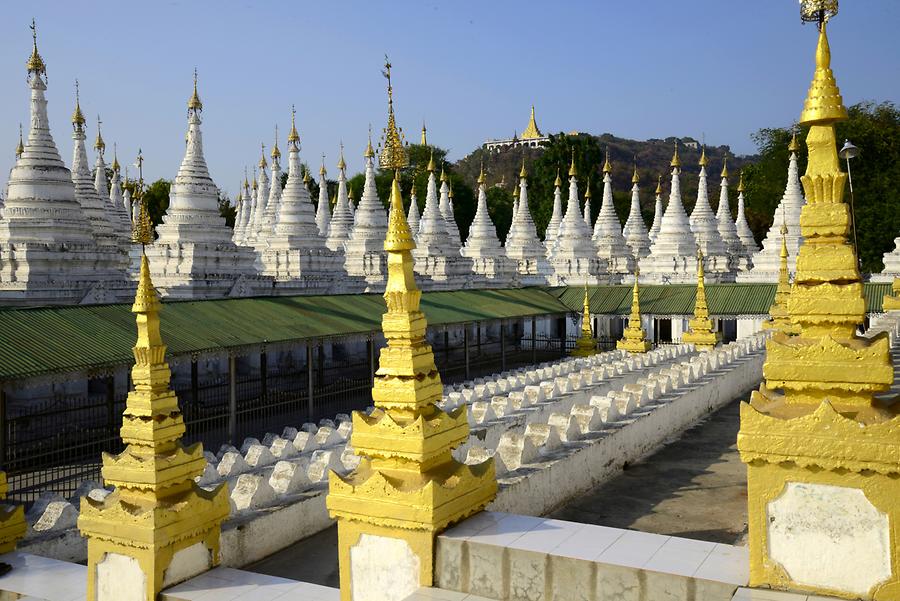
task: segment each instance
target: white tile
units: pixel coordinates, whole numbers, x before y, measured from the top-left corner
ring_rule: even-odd
[[[431,587],[423,587],[418,590],[417,594],[422,597],[435,600],[446,601],[462,601],[469,595],[466,593]]]
[[[714,549],[694,574],[695,578],[744,586],[749,582],[749,559],[742,554]]]
[[[503,546],[507,545],[521,536],[535,528],[543,522],[543,518],[510,514],[495,524],[490,525],[479,532],[471,535],[468,539],[470,544],[476,543]]]
[[[800,593],[793,593],[763,589],[758,589],[740,588],[735,594],[731,601],[807,601],[807,595]]]
[[[675,536],[671,536],[668,541],[664,544],[664,549],[686,550],[703,552],[708,554],[722,545],[713,542],[684,538]]]
[[[448,538],[464,540],[469,538],[472,535],[490,526],[494,526],[500,521],[511,514],[499,512],[491,512],[483,511],[465,520],[459,524],[443,532],[440,536]]]
[[[242,598],[245,595],[258,588],[256,585],[246,584],[227,583],[222,586],[214,588],[205,589],[205,592],[197,591],[204,593],[192,599],[196,601],[235,601]]]
[[[288,601],[292,598],[288,596],[291,591],[297,591],[297,581],[288,581],[283,583],[262,585],[256,587],[241,596],[239,601],[272,601],[275,599],[281,599],[284,601]],[[309,598],[298,596],[294,598],[303,598],[308,601]]]
[[[549,553],[555,548],[578,531],[580,525],[558,520],[545,520],[533,529],[527,532],[508,545],[508,548],[544,553]]]
[[[667,549],[664,545],[641,567],[645,570],[687,577],[692,577],[709,555],[709,551],[682,549]]]
[[[579,527],[573,535],[565,539],[557,546],[551,550],[551,554],[577,559],[593,561],[622,536],[627,531],[619,529],[587,524],[579,524]]]
[[[665,544],[670,537],[629,530],[625,531],[623,535],[598,556],[595,561],[619,566],[640,568]]]

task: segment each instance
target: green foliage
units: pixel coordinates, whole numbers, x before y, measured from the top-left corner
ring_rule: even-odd
[[[169,197],[171,186],[171,181],[164,179],[159,179],[145,188],[142,197],[142,201],[146,206],[152,223],[154,227],[160,224],[165,213],[169,205]],[[134,194],[134,186],[137,182],[130,182],[130,186]]]
[[[486,192],[488,212],[497,229],[499,237],[504,243],[509,230],[513,216],[513,194],[504,188],[497,186],[488,187]]]
[[[883,270],[882,255],[895,247],[893,241],[900,229],[900,205],[897,201],[896,182],[900,181],[900,110],[891,102],[878,103],[868,101],[849,107],[849,120],[837,124],[836,133],[839,146],[848,138],[860,149],[859,157],[852,160],[850,165],[855,197],[854,209],[856,221],[860,257],[863,271],[871,274]],[[789,130],[776,128],[760,129],[753,137],[760,150],[759,162],[744,169],[746,190],[747,216],[757,240],[761,240],[771,223],[774,211],[782,196],[787,177]],[[800,173],[804,173],[806,166],[806,149],[802,148],[798,158]],[[803,129],[798,136],[801,141],[805,139],[807,130]],[[844,201],[850,202],[849,189],[845,189]],[[842,169],[846,169],[846,163],[842,162]]]
[[[227,225],[233,229],[235,224],[235,220],[237,211],[236,207],[232,204],[230,198],[219,189],[217,201],[218,203],[219,214],[225,219]]]

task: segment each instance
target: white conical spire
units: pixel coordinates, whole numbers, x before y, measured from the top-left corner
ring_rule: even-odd
[[[122,204],[111,198],[111,188],[106,175],[106,166],[104,158],[105,146],[100,129],[101,121],[98,116],[97,123],[97,135],[94,146],[97,155],[94,168],[94,187],[102,201],[109,199],[109,202],[104,204],[107,217],[115,233],[119,236],[120,244],[126,247],[130,245],[131,236],[130,219],[126,216]]]
[[[276,125],[275,130],[275,142],[271,151],[272,167],[272,174],[269,186],[268,199],[266,205],[263,219],[260,229],[260,236],[268,242],[269,237],[273,234],[281,201],[282,191],[281,181],[282,177],[282,173],[280,163],[281,154],[278,144],[278,129]]]
[[[329,230],[331,214],[330,213],[330,203],[328,195],[325,162],[325,156],[323,153],[322,158],[322,163],[319,173],[319,193],[315,219],[320,234],[323,238],[327,238]]]
[[[632,181],[633,184],[632,189],[630,211],[625,225],[623,229],[623,236],[632,254],[640,260],[649,254],[650,239],[641,213],[639,190],[639,176],[635,165]]]
[[[352,186],[350,186],[348,192],[348,207],[352,216],[353,216],[355,222],[355,199],[354,192]]]
[[[718,230],[718,222],[709,202],[706,166],[707,161],[704,149],[701,155],[697,199],[689,220],[697,244],[704,256],[704,267],[707,277],[713,281],[721,280],[724,274],[728,273],[730,268],[727,248]]]
[[[649,282],[658,283],[677,282],[688,283],[696,281],[696,262],[697,244],[688,219],[683,207],[680,190],[680,180],[679,176],[681,163],[678,155],[676,142],[676,149],[671,164],[672,170],[669,200],[662,218],[659,233],[651,245],[650,254],[640,262],[641,275]]]
[[[245,234],[245,244],[252,246],[256,246],[258,242],[257,235],[257,229],[259,222],[260,216],[264,211],[264,204],[261,198],[261,190],[258,183],[258,173],[255,167],[251,183],[251,207],[250,214]]]
[[[126,173],[123,185],[123,203],[127,212],[132,223],[135,221],[134,217],[132,199],[131,192],[129,188],[129,183],[128,179],[127,166],[126,168]]]
[[[795,135],[789,147],[790,153],[787,182],[783,196],[773,215],[773,221],[762,243],[762,249],[753,256],[751,270],[741,278],[741,281],[777,282],[780,274],[780,257],[782,236],[780,232],[782,224],[786,225],[788,232],[784,238],[788,251],[788,271],[793,275],[796,270],[796,260],[802,240],[800,228],[800,213],[806,203],[799,179],[798,154],[800,146]]]
[[[592,232],[588,227],[584,219],[578,194],[578,186],[573,156],[573,162],[569,174],[569,193],[566,211],[559,228],[559,234],[551,252],[551,259],[596,259],[596,249],[591,239]]]
[[[240,244],[245,245],[249,244],[250,240],[250,225],[252,222],[255,200],[249,182],[245,174],[241,195],[243,208],[240,225]]]
[[[561,178],[558,170],[555,182],[553,207],[551,217],[545,230],[544,243],[547,253],[549,253],[557,240],[559,229],[563,215],[562,210],[561,187]]]
[[[727,164],[727,157],[721,174],[719,202],[716,213],[717,227],[720,235],[726,247],[730,259],[735,269],[744,269],[750,266],[744,255],[744,248],[739,237],[730,211],[729,200],[729,190]]]
[[[344,243],[349,237],[353,226],[354,218],[350,210],[346,178],[346,165],[343,155],[343,144],[341,144],[340,157],[337,165],[339,170],[337,200],[331,217],[326,245],[332,250],[343,250]]]
[[[654,216],[652,224],[648,234],[651,244],[654,242],[659,233],[664,212],[662,198],[662,193],[661,176],[659,176],[657,188],[655,192],[655,197]]]
[[[348,243],[344,246],[347,257],[348,270],[352,268],[354,263],[362,263],[366,254],[375,253],[384,258],[384,242],[387,232],[387,214],[383,204],[377,193],[375,174],[374,151],[372,147],[370,131],[368,144],[364,153],[365,161],[365,179],[363,191],[358,204],[354,213],[354,224]],[[356,273],[363,273],[360,269]]]
[[[545,279],[549,273],[549,265],[546,260],[546,249],[537,236],[536,229],[530,211],[527,187],[527,174],[523,160],[519,183],[519,202],[505,245],[506,256],[516,261],[516,270],[523,285],[529,285],[546,283]]]
[[[736,230],[739,237],[746,252],[752,257],[758,250],[754,235],[748,224],[745,214],[745,206],[743,176],[741,172],[738,188],[738,203],[737,216],[735,222]]]
[[[258,164],[259,171],[255,178],[257,201],[257,208],[253,223],[254,241],[254,246],[264,248],[267,244],[267,232],[265,231],[266,215],[268,208],[270,189],[270,183],[267,170],[268,165],[265,156],[263,147],[261,146],[263,153]]]
[[[114,154],[114,160],[112,166],[112,176],[109,189],[109,200],[112,208],[111,211],[119,216],[120,224],[122,231],[125,245],[130,242],[131,226],[131,216],[126,207],[125,200],[123,194],[120,175],[120,167],[117,158]]]
[[[476,213],[469,229],[469,235],[461,251],[462,255],[470,258],[495,257],[503,255],[502,247],[496,232],[496,228],[489,215],[485,186],[484,172],[482,168],[482,173],[479,179],[478,196]]]
[[[459,252],[447,228],[447,223],[441,214],[437,192],[436,180],[432,163],[430,163],[425,205],[419,225],[419,229],[416,241],[417,248],[413,252],[419,256],[423,255],[442,256],[454,256]]]
[[[232,239],[235,244],[241,244],[243,241],[243,225],[245,213],[245,204],[243,200],[241,185],[239,187],[238,192],[234,200],[236,212]]]
[[[442,216],[445,221],[447,230],[454,245],[458,249],[461,244],[461,238],[458,227],[456,223],[450,196],[449,180],[442,168],[440,179],[440,196],[439,209]]]
[[[586,189],[584,205],[583,212],[584,220],[586,224],[589,229],[593,230],[594,227],[591,220],[591,201],[592,197],[590,185],[591,185],[590,178],[588,178]]]
[[[85,147],[85,120],[81,111],[76,82],[76,107],[72,119],[74,144],[73,148],[72,179],[75,186],[75,196],[91,223],[93,232],[100,245],[113,246],[119,246],[118,234],[113,227],[106,205],[98,193],[91,174]]]
[[[418,233],[420,220],[420,215],[418,205],[415,183],[413,183],[410,196],[410,205],[408,213],[407,221],[412,237],[413,235],[414,240]]]
[[[611,176],[611,169],[608,153],[603,169],[603,180],[604,184],[602,202],[593,232],[592,239],[597,249],[597,256],[608,264],[608,272],[621,276],[632,273],[634,269],[634,259],[631,249],[627,246],[621,230],[622,226],[616,213],[613,198]]]

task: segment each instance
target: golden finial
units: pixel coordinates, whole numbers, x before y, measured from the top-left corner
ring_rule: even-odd
[[[139,148],[139,150],[136,162],[139,170],[139,177],[134,187],[134,191],[132,195],[134,202],[139,202],[139,212],[138,219],[133,223],[132,230],[132,239],[135,243],[139,243],[144,246],[152,242],[152,225],[146,204],[143,200],[143,184],[142,169],[143,161],[142,152]],[[142,265],[142,276],[143,274],[143,263]]]
[[[348,198],[351,204],[353,203],[354,199],[354,191],[353,186],[351,183],[348,187]],[[415,190],[415,184],[413,181],[413,194]]]
[[[531,113],[529,122],[526,128],[521,135],[521,139],[533,139],[542,137],[542,135],[536,124],[535,115],[535,109],[533,104],[531,108]]]
[[[412,181],[411,192],[411,196],[414,197],[416,196],[416,184],[415,180]],[[352,190],[352,185],[351,187],[351,192]]]
[[[437,169],[436,168],[434,160],[434,153],[433,148],[430,153],[430,158],[426,168],[428,172],[433,172]]]
[[[303,173],[303,181],[304,183],[308,188],[311,181],[311,177],[308,169],[304,168]]]
[[[254,191],[258,191],[257,172],[257,168],[254,166],[253,170],[254,174],[254,178],[253,178],[251,186]]]
[[[247,174],[247,169],[245,165],[244,170],[244,188],[249,188],[249,180]]]
[[[557,169],[557,175],[555,181],[555,186],[559,188],[562,184],[561,176],[560,174],[561,170],[559,166]]]
[[[424,146],[427,146],[427,137],[426,133],[427,133],[425,122],[423,119],[423,123],[421,133],[421,137],[420,144]]]
[[[85,119],[80,106],[80,92],[78,79],[75,80],[76,102],[76,106],[72,116],[72,123],[76,131],[80,131],[83,127],[85,123]]]
[[[93,148],[102,154],[105,150],[106,146],[101,134],[101,126],[102,122],[99,115],[97,117],[97,125],[98,129],[96,139]]]
[[[702,288],[704,283],[704,269],[703,260],[704,256],[701,248],[698,245],[697,256],[697,270],[698,286]]]
[[[738,192],[744,192],[745,190],[743,172],[741,169],[739,177],[739,183],[737,189]]]
[[[370,123],[368,133],[368,143],[364,155],[367,159],[376,156],[372,144],[372,129]]]
[[[288,140],[289,144],[298,145],[300,140],[299,135],[297,132],[295,121],[296,111],[294,105],[292,105],[291,112],[292,112],[291,119],[291,129],[289,133]]]
[[[575,152],[574,147],[571,152],[571,161],[570,168],[568,173],[570,177],[577,177],[577,170],[575,164]]]
[[[444,162],[442,161],[441,171],[440,174],[440,178],[439,178],[441,182],[447,182],[448,180],[444,168]]]
[[[33,18],[30,28],[33,36],[33,50],[26,64],[27,72],[46,76],[46,66],[38,51],[36,40],[36,24]]]
[[[342,141],[340,143],[340,149],[339,160],[337,166],[340,171],[344,171],[346,169],[346,165],[343,154],[343,149],[344,149]]]
[[[729,177],[729,173],[727,167],[727,158],[728,160],[727,153],[723,159],[723,168],[721,173],[721,177],[724,179]]]
[[[451,179],[447,182],[449,183],[449,187],[448,196],[451,200],[451,203],[454,196],[453,187],[453,183]]]
[[[264,170],[267,166],[267,163],[265,153],[265,145],[261,141],[261,157],[258,166],[260,170]]]
[[[605,162],[601,171],[605,174],[611,173],[612,169],[609,158],[609,149],[607,146],[605,157]]]
[[[322,157],[322,163],[319,171],[319,175],[324,178],[325,177],[327,173],[325,165],[325,160],[326,156],[323,152]]]
[[[513,189],[513,195],[514,199],[518,200],[520,196],[520,187],[518,186],[514,186]]]
[[[826,31],[825,20],[820,23],[820,30],[816,53],[816,67],[813,79],[810,85],[800,118],[799,124],[808,125],[846,120],[848,116],[838,87],[832,71],[830,67],[831,53]]]
[[[838,13],[838,0],[800,0],[800,5],[801,21],[806,22],[816,22],[819,29],[829,20]]]
[[[278,126],[276,123],[275,128],[275,133],[274,144],[270,155],[273,161],[278,161],[281,157],[281,152],[278,146]]]
[[[591,177],[592,176],[588,175],[586,186],[585,197],[586,201],[592,198],[591,185]]]
[[[789,152],[794,153],[799,152],[800,148],[800,144],[799,144],[796,131],[792,133],[791,143],[790,141],[788,148]]]
[[[633,173],[632,180],[631,180],[633,184],[638,184],[640,180],[639,174],[637,169],[636,162],[633,166]]]
[[[16,149],[15,153],[17,158],[21,157],[24,152],[24,150],[22,124],[20,122],[19,127],[19,140]]]
[[[674,143],[674,152],[673,157],[670,163],[671,167],[680,169],[681,163],[678,153],[678,143],[677,138]]]
[[[527,173],[525,165],[525,157],[523,156],[522,162],[522,166],[519,175],[520,178],[523,179],[527,177]]]
[[[120,166],[117,157],[117,145],[114,141],[114,157],[113,162],[111,166],[111,168],[114,172],[118,172],[120,170]]]
[[[408,157],[404,146],[402,133],[397,130],[393,107],[391,73],[392,66],[386,55],[383,74],[387,81],[388,101],[389,109],[387,126],[384,130],[381,153],[379,159],[380,166],[385,169],[397,170],[406,167],[408,163]]]
[[[484,169],[483,159],[482,158],[479,177],[477,179],[477,183],[480,185],[484,185],[485,181],[486,181]]]
[[[660,196],[663,192],[662,187],[661,181],[662,183],[662,176],[658,174],[658,184],[655,193]]]
[[[409,228],[403,209],[403,203],[398,178],[395,174],[392,183],[389,214],[388,229],[384,245],[384,249],[389,252],[393,251],[398,252],[413,250],[416,246]],[[410,276],[409,280],[414,280]],[[390,309],[390,300],[388,305]]]
[[[708,166],[708,160],[705,153],[705,144],[702,148],[701,156],[699,160],[699,166],[704,167]]]
[[[188,102],[188,109],[195,112],[202,111],[202,103],[199,97],[197,84],[198,82],[198,77],[197,70],[195,67],[193,77],[193,91],[191,96]]]

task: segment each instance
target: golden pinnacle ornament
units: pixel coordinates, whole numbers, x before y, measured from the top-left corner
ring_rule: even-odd
[[[721,340],[721,334],[715,330],[712,320],[710,321],[705,288],[703,257],[702,251],[698,249],[697,262],[697,286],[695,302],[694,316],[689,322],[689,331],[682,334],[682,342],[693,344],[700,350],[712,350]]]
[[[575,347],[569,355],[576,357],[587,357],[597,354],[596,341],[592,333],[589,298],[587,285],[585,283],[583,306],[581,332],[581,336],[576,340]]]
[[[652,344],[646,339],[646,333],[642,326],[639,299],[639,269],[635,268],[635,279],[633,287],[631,310],[627,326],[624,330],[622,339],[618,341],[615,348],[633,353],[643,353],[647,352],[652,348]],[[637,176],[637,172],[635,167],[635,179]]]

